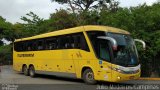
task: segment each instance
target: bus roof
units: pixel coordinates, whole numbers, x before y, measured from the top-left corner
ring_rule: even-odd
[[[62,35],[74,33],[78,32],[89,31],[102,31],[111,32],[125,34],[130,34],[130,33],[124,30],[112,27],[106,26],[92,25],[88,25],[84,26],[81,26],[67,29],[59,30],[55,31],[42,34],[33,36],[31,37],[23,38],[14,40],[16,41],[14,42],[29,40],[35,39],[48,37]]]

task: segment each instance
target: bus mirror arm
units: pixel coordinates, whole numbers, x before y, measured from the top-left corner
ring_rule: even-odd
[[[144,51],[146,48],[146,43],[142,40],[138,39],[134,39],[134,41],[136,41],[142,43]]]
[[[117,50],[117,45],[118,47],[117,42],[114,38],[110,37],[103,36],[100,36],[96,38],[107,40],[111,42],[113,50]]]

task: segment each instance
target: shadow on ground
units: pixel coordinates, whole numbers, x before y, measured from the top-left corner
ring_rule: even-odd
[[[73,82],[81,84],[87,84],[81,79],[77,79],[73,78],[63,77],[52,75],[51,75],[37,74],[35,78],[41,78],[46,79],[55,80],[66,81]],[[128,85],[132,86],[133,84],[119,83],[109,82],[101,81],[97,81],[96,85],[113,85],[117,86],[115,85],[126,86],[127,85],[128,87]],[[20,74],[22,74],[21,72]]]

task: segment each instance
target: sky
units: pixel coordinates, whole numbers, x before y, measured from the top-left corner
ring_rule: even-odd
[[[22,20],[20,20],[21,16],[24,16],[31,11],[33,12],[42,18],[46,19],[49,18],[50,14],[55,12],[57,10],[55,9],[65,8],[68,6],[61,5],[57,3],[53,2],[50,1],[52,0],[0,0],[0,16],[1,16],[11,23],[22,22]],[[158,0],[117,0],[120,2],[120,6],[123,7],[138,6],[140,4],[142,4],[146,2],[147,5],[151,5]]]

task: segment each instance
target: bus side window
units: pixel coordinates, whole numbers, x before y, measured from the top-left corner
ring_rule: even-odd
[[[36,51],[37,48],[36,47],[37,44],[35,40],[33,40],[32,43],[32,51]]]
[[[57,42],[56,38],[51,38],[46,40],[45,49],[47,50],[51,50],[56,49],[57,45],[56,47],[56,40]]]
[[[22,51],[22,43],[20,42],[15,42],[14,45],[14,50],[17,51]]]
[[[59,39],[60,42],[59,43],[60,48],[58,49],[70,49],[71,47],[70,38],[72,38],[68,35],[63,35],[65,36],[60,36]]]
[[[56,38],[53,38],[51,43],[52,47],[51,45],[52,49],[57,49],[57,42]]]
[[[45,45],[45,49],[48,50],[50,50],[52,48],[51,45],[51,39],[46,39]]]
[[[42,40],[38,40],[37,43],[37,49],[39,50],[43,50],[44,48],[43,44],[44,45],[43,43],[45,42]]]
[[[60,39],[61,38],[57,37],[56,42],[57,42],[56,49],[60,49]]]
[[[27,51],[31,51],[31,43],[29,42],[26,43],[27,49]]]
[[[21,41],[22,49],[21,51],[27,51],[27,46],[26,41],[22,42]]]
[[[89,51],[88,45],[83,34],[84,33],[78,33],[80,34],[73,35],[74,41],[74,45],[73,43],[74,48],[81,49],[87,51]]]
[[[80,46],[81,44],[81,49],[84,50],[89,51],[89,48],[85,38],[83,34],[81,34],[80,39],[80,44],[81,42]]]
[[[71,35],[69,40],[70,44],[70,48],[73,49],[75,46],[74,41],[74,37],[72,36]]]
[[[58,49],[64,49],[65,45],[64,44],[64,36],[59,36],[58,38],[58,42],[59,46],[58,44]]]
[[[80,49],[80,36],[79,35],[75,35],[73,36],[74,40],[74,48],[79,49]]]
[[[72,40],[71,42],[71,36],[67,35],[69,36],[66,36],[66,38],[65,45],[66,49],[71,49],[71,44]]]
[[[34,49],[34,42],[32,41],[27,41],[26,44],[27,47],[26,48],[27,51],[33,51]]]

